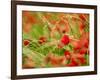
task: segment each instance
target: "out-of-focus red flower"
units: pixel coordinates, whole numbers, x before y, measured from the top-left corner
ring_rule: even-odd
[[[73,58],[72,58],[70,63],[66,65],[71,67],[78,66],[79,66],[79,63]]]
[[[58,45],[58,48],[62,48],[70,42],[70,40],[68,36],[66,35],[64,35],[61,39]]]
[[[85,64],[86,63],[86,59],[83,57],[78,57],[77,59],[79,60],[81,64]]]
[[[45,42],[46,42],[46,37],[40,37],[38,42],[41,44]]]
[[[53,53],[49,53],[48,55],[49,61],[53,66],[57,66],[59,64],[59,60],[58,59]]]
[[[25,33],[29,33],[31,31],[32,25],[29,23],[23,25],[23,30]]]
[[[61,39],[61,43],[64,43],[62,44],[67,45],[68,44],[70,40],[68,36],[66,35],[64,35]]]
[[[85,28],[85,24],[82,22],[81,21],[79,26],[80,30],[83,30]]]
[[[84,42],[84,47],[88,48],[89,46],[89,41],[87,39],[85,43]]]
[[[66,58],[64,57],[58,57],[52,56],[50,59],[51,64],[54,66],[56,66],[65,65],[66,63],[65,64]]]
[[[30,41],[28,40],[24,40],[23,45],[24,43],[24,47],[25,46],[29,45]]]
[[[81,20],[82,19],[84,22],[86,19],[86,18],[84,14],[80,14],[79,16]]]
[[[35,16],[32,15],[31,12],[24,11],[23,13],[23,17],[27,18],[26,19],[25,22],[27,23],[31,23],[32,24],[36,23],[36,19]]]
[[[75,51],[80,49],[81,47],[79,44],[75,46],[74,45],[74,49]]]
[[[73,46],[75,51],[78,50],[82,49],[83,48],[88,48],[89,46],[89,38],[88,33],[84,33],[84,35],[83,33],[80,39],[76,41],[77,40],[70,40],[70,42]]]
[[[66,58],[66,59],[70,59],[71,57],[71,53],[69,51],[65,51],[64,54]]]
[[[36,23],[36,20],[34,16],[30,15],[28,16],[27,17],[27,23],[31,23],[32,24]]]
[[[73,46],[75,51],[80,49],[81,48],[81,44],[80,41],[71,41],[71,42]]]
[[[64,63],[65,59],[66,60],[65,56],[61,57],[60,56],[59,61],[60,63]]]
[[[51,64],[53,65],[57,65],[58,63],[57,59],[53,58],[51,58]]]
[[[87,53],[87,49],[86,48],[82,48],[79,52],[81,54],[86,54]]]
[[[80,41],[80,42],[82,45],[83,46],[87,48],[88,48],[89,44],[89,33],[85,33],[81,36]]]

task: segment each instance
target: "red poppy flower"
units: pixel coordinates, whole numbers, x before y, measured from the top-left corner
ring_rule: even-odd
[[[66,59],[70,59],[71,57],[71,53],[69,51],[65,51],[64,54],[66,58]]]
[[[81,64],[85,64],[86,62],[85,58],[83,57],[78,57],[78,61],[79,60]]]
[[[84,47],[88,48],[89,46],[89,41],[87,39],[85,43],[84,42]]]
[[[82,48],[79,53],[82,54],[86,54],[87,50],[86,48]]]
[[[39,40],[40,45],[41,44],[45,42],[46,42],[46,37],[40,37]]]
[[[31,23],[32,24],[36,23],[36,20],[34,16],[30,15],[28,16],[27,17],[27,23]]]
[[[24,40],[23,44],[24,42],[24,46],[25,46],[29,45],[30,41],[28,40]]]
[[[62,44],[67,45],[68,44],[70,40],[68,36],[66,35],[64,35],[61,39],[61,43],[64,43]]]
[[[66,65],[71,67],[78,66],[79,66],[79,63],[73,58],[72,58],[70,63]]]

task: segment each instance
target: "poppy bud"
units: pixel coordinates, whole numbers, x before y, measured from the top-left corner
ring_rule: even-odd
[[[30,41],[28,40],[24,40],[23,45],[24,43],[24,47],[25,46],[29,45]]]

